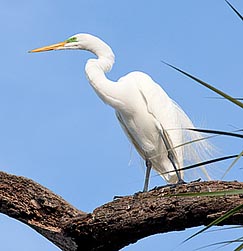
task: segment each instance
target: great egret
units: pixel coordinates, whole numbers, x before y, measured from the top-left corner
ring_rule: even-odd
[[[91,85],[100,98],[115,109],[117,117],[123,130],[138,152],[146,162],[146,172],[143,192],[147,190],[151,168],[155,169],[168,183],[183,183],[183,172],[179,170],[185,162],[187,156],[199,157],[195,151],[195,147],[184,143],[188,140],[194,140],[200,137],[192,132],[184,129],[194,127],[192,122],[179,106],[167,95],[165,91],[146,74],[142,72],[132,72],[121,78],[116,82],[107,79],[105,73],[111,70],[114,63],[114,55],[112,50],[107,44],[97,37],[89,34],[77,34],[62,42],[32,50],[29,52],[40,52],[52,50],[64,50],[69,49],[90,51],[96,55],[97,59],[89,59],[85,67],[85,71],[88,79]]]

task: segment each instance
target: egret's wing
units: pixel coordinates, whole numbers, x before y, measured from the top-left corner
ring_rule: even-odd
[[[197,150],[196,144],[184,144],[187,142],[193,141],[201,137],[201,135],[185,129],[190,128],[195,128],[192,122],[179,105],[174,102],[164,91],[158,84],[156,84],[148,75],[144,74],[141,77],[141,81],[137,81],[137,86],[147,105],[148,112],[152,114],[155,119],[166,133],[168,140],[169,144],[176,154],[176,157],[180,167],[184,167],[185,162],[199,162],[203,159],[200,155],[200,150],[203,148],[207,148],[207,143],[203,141],[199,141],[198,145],[201,149]],[[207,172],[203,169],[204,176],[208,178]],[[146,78],[146,81],[143,80]]]
[[[166,132],[167,141],[167,145],[169,145],[171,149],[178,145],[182,143],[182,129],[183,125],[188,126],[186,119],[187,118],[183,111],[181,116],[179,108],[169,97],[160,86],[153,81],[150,77],[146,75],[140,79],[142,80],[137,82],[137,86],[147,106],[147,111],[154,117],[158,124],[159,129]],[[146,79],[143,78],[146,76]]]

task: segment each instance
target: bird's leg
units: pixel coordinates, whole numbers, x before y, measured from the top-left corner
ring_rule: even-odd
[[[178,170],[174,161],[173,154],[172,156],[170,149],[168,152],[168,157],[172,164],[175,170],[175,172],[177,176],[178,180],[177,184],[185,184],[186,182],[181,178],[181,174],[179,170]]]
[[[146,165],[146,172],[144,185],[143,192],[147,192],[148,190],[149,179],[152,166],[152,164],[150,160],[146,159],[145,161]]]
[[[146,159],[145,161],[146,165],[146,171],[145,178],[144,187],[142,192],[143,192],[147,192],[148,190],[149,179],[152,166],[152,164],[150,160]],[[120,199],[126,196],[115,196],[114,195],[113,200],[118,199]],[[140,190],[140,192],[136,192],[134,195],[134,198],[136,198],[141,192]]]
[[[178,179],[177,185],[178,184],[185,184],[184,180],[181,178],[181,174],[179,170],[178,170],[176,166],[176,162],[179,163],[175,160],[177,160],[176,153],[173,149],[173,146],[169,137],[168,132],[167,134],[166,130],[162,130],[164,131],[160,131],[160,133],[162,137],[164,143],[168,153],[168,158],[171,162],[173,166]]]
[[[146,165],[146,171],[145,178],[144,187],[142,192],[143,192],[147,192],[148,190],[149,179],[152,166],[152,164],[150,160],[146,159],[145,161]],[[118,199],[120,199],[126,196],[115,196],[114,195],[113,200]],[[140,190],[140,192],[136,192],[134,195],[134,198],[136,198],[141,192]]]

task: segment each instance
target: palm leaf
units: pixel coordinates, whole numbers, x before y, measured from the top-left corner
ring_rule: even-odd
[[[221,135],[230,136],[241,138],[243,138],[243,134],[239,134],[232,132],[223,131],[217,130],[204,129],[196,128],[188,128],[188,130],[189,130],[205,133],[209,133]],[[239,131],[243,131],[241,130],[236,130]]]
[[[213,99],[225,99],[222,97],[208,97],[206,98]],[[234,97],[234,99],[239,100],[243,100],[243,98],[238,97]]]
[[[211,192],[207,192],[191,193],[180,193],[176,194],[166,195],[166,197],[197,197],[197,196],[204,197],[209,197],[213,196],[217,197],[221,196],[236,195],[242,195],[243,193],[243,189],[238,189],[234,190],[219,191]]]
[[[203,232],[204,232],[211,227],[215,225],[217,225],[223,222],[223,221],[231,216],[240,210],[243,209],[243,204],[241,205],[240,205],[230,210],[222,216],[218,218],[205,227],[201,230],[192,235],[182,242],[183,243],[184,243],[196,236]]]
[[[222,246],[218,248],[221,248],[227,246],[231,244],[241,242],[243,241],[242,238],[241,236],[240,238],[228,241],[224,241],[211,244],[200,247],[196,249],[193,250],[200,250],[205,248],[212,247],[217,245],[221,245]],[[237,249],[233,250],[235,251]]]
[[[234,8],[232,4],[231,4],[226,0],[225,1],[235,13],[236,13],[239,18],[243,21],[243,18],[241,14]]]
[[[209,160],[202,162],[201,162],[191,165],[181,168],[177,169],[178,171],[182,171],[198,167],[200,166],[204,166],[212,163],[221,161],[229,159],[238,157],[238,155],[230,155],[222,157]],[[174,170],[170,171],[164,172],[161,174],[166,174],[168,173],[175,172]]]
[[[234,251],[239,251],[243,249],[243,243],[237,247]],[[243,240],[241,241],[242,243],[243,241]]]
[[[218,135],[212,135],[210,136],[204,137],[196,139],[189,141],[187,141],[181,144],[177,145],[174,147],[172,148],[174,149],[186,146],[187,145],[195,143],[203,140],[207,140],[216,136]],[[190,129],[184,129],[187,130],[192,130]]]
[[[211,133],[221,135],[231,136],[241,138],[243,138],[243,135],[241,134],[240,134],[229,132],[215,130],[201,129],[195,128],[191,128],[193,129],[188,129],[190,130],[206,133]],[[243,151],[241,152],[236,156],[234,160],[231,164],[227,169],[221,179],[223,179],[226,175],[232,168],[236,163],[243,155]],[[242,130],[238,130],[236,131],[240,131]]]
[[[243,225],[236,225],[234,226],[226,227],[222,227],[219,229],[215,229],[207,231],[207,233],[211,232],[215,232],[229,230],[242,228],[243,226]]]
[[[235,164],[243,155],[243,150],[242,152],[238,154],[238,157],[237,155],[235,159],[227,169],[222,177],[222,180],[230,170]]]
[[[211,90],[222,96],[231,102],[242,108],[243,108],[243,103],[238,100],[235,99],[229,95],[220,90],[209,84],[201,80],[178,68],[164,61],[162,61],[163,63],[179,72],[186,76],[190,78]]]

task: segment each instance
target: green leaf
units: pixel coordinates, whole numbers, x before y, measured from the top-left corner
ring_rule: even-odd
[[[234,133],[230,132],[214,130],[204,129],[193,128],[191,129],[189,128],[188,130],[196,131],[206,133],[211,133],[221,135],[231,136],[241,138],[243,138],[243,135],[241,134]],[[235,159],[227,169],[221,179],[223,179],[226,175],[232,168],[243,155],[243,151],[241,152],[237,155],[236,154]],[[236,131],[240,131],[242,130],[238,130]]]
[[[227,212],[222,216],[218,218],[205,227],[201,230],[192,235],[182,242],[183,243],[184,243],[198,235],[203,232],[204,232],[211,227],[215,225],[217,225],[224,221],[224,220],[228,218],[240,210],[243,209],[243,204],[241,205],[240,205]]]
[[[185,142],[179,145],[177,145],[171,149],[173,149],[179,148],[193,143],[194,143],[204,140],[206,140],[214,137],[218,135],[210,135],[212,136],[208,136],[206,137],[200,138]],[[190,129],[185,129],[188,130],[192,130]]]
[[[218,245],[220,245],[222,246],[218,248],[222,248],[231,244],[234,243],[242,242],[243,241],[241,236],[240,238],[231,240],[229,241],[224,241],[211,244],[203,246],[199,248],[193,250],[199,250],[210,247]]]
[[[240,245],[235,249],[233,250],[235,251],[239,251],[243,249],[243,243]]]
[[[239,16],[242,21],[243,21],[243,18],[241,14],[234,8],[232,4],[231,4],[226,0],[225,1],[231,8],[238,16],[238,18]]]
[[[242,108],[243,108],[243,103],[238,100],[235,99],[229,95],[220,90],[205,82],[197,78],[182,70],[164,61],[162,61],[163,63],[179,72],[190,78],[211,90],[222,96],[231,102]]]
[[[234,225],[236,226],[222,227],[218,229],[215,229],[207,231],[207,233],[212,232],[216,232],[223,231],[227,230],[225,231],[229,230],[243,228],[243,226],[241,225]]]
[[[233,250],[235,251],[239,251],[243,249],[243,243],[235,249]]]
[[[208,97],[206,98],[213,99],[225,99],[222,97]],[[234,99],[239,100],[243,100],[243,98],[237,97],[238,98],[234,97],[233,96]]]
[[[243,189],[237,189],[235,190],[219,191],[211,192],[207,192],[191,193],[183,193],[168,195],[165,196],[168,197],[198,197],[196,196],[204,197],[208,197],[215,196],[215,197],[231,195],[236,195],[243,194]]]
[[[222,157],[218,158],[217,158],[202,162],[197,163],[192,165],[177,169],[177,171],[187,170],[190,169],[195,168],[201,166],[207,165],[212,163],[221,161],[226,160],[231,158],[235,158],[239,155],[229,155],[227,156]],[[161,174],[166,174],[168,173],[175,172],[174,170],[170,171],[164,172]]]
[[[221,135],[230,136],[241,138],[243,138],[243,134],[239,134],[237,133],[224,131],[214,130],[207,129],[193,128],[188,128],[188,130],[189,130],[205,133],[209,133]],[[239,131],[243,131],[241,130],[236,130]]]
[[[237,155],[235,159],[227,169],[222,177],[222,180],[230,170],[236,163],[243,155],[243,151]]]

